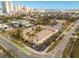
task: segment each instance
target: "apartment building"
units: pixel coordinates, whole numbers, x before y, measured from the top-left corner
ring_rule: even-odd
[[[3,13],[9,13],[13,12],[14,9],[13,6],[12,2],[8,1],[2,1],[2,9]]]

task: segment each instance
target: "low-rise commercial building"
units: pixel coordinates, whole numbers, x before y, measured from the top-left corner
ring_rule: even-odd
[[[58,32],[58,29],[47,26],[40,25],[37,25],[37,26],[26,29],[23,30],[22,35],[24,40],[34,44],[39,45],[43,43],[56,33]],[[39,27],[40,26],[41,30],[37,32],[36,31],[35,32],[33,28]],[[33,34],[34,35],[29,35],[29,34]]]
[[[3,30],[8,31],[14,29],[6,24],[0,24],[0,30]]]
[[[32,26],[32,24],[30,24],[30,21],[22,20],[18,20],[16,21],[10,21],[9,24],[10,26],[19,27],[19,25],[23,26],[28,27]]]

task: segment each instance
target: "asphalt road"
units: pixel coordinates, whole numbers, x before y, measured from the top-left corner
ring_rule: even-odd
[[[71,37],[73,32],[74,32],[77,27],[78,25],[79,27],[79,20],[77,21],[76,21],[74,25],[67,33],[66,35],[65,33],[65,35],[61,41],[59,43],[51,52],[51,53],[45,56],[40,55],[42,56],[38,55],[40,56],[36,55],[31,57],[38,57],[42,58],[46,57],[49,58],[47,57],[52,58],[58,58],[62,57],[62,52],[63,54],[64,49],[69,41],[70,37]],[[24,58],[30,57],[28,56],[24,53],[21,51],[16,47],[10,43],[4,38],[2,38],[4,37],[0,35],[0,44],[4,46],[6,48],[12,52],[10,53],[13,53],[17,56],[15,57]]]
[[[0,58],[8,58],[8,57],[0,48]]]
[[[67,33],[66,35],[65,33],[65,35],[61,41],[59,43],[51,52],[51,53],[45,56],[43,55],[35,55],[32,57],[41,58],[61,58],[62,56],[62,54],[66,46],[69,41],[70,37],[71,38],[73,32],[74,34],[75,29],[79,26],[79,20],[77,20],[73,26]]]
[[[74,25],[67,33],[66,35],[65,33],[65,35],[61,41],[59,43],[52,51],[49,55],[45,56],[47,57],[54,58],[61,58],[62,56],[62,54],[66,46],[69,41],[69,40],[72,35],[72,34],[79,25],[79,20],[77,21],[76,21]]]
[[[10,53],[13,53],[13,56],[14,54],[16,58],[28,58],[30,56],[28,56],[24,53],[21,51],[16,47],[7,41],[8,39],[4,37],[1,35],[0,36],[0,45],[4,46],[9,52],[10,50]]]
[[[46,55],[35,55],[32,57],[41,58],[61,58],[62,56],[62,54],[66,46],[69,41],[70,37],[71,38],[73,32],[74,34],[74,32],[77,27],[78,25],[79,27],[79,20],[77,21],[76,21],[72,28],[67,32],[66,33],[65,35],[59,43],[51,52],[52,53],[50,53]]]

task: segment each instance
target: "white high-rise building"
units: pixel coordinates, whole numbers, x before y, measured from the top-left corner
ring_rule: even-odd
[[[3,11],[2,9],[3,13],[10,13],[14,10],[13,5],[10,1],[3,1],[2,3],[2,7]]]
[[[18,5],[14,5],[14,8],[15,12],[23,11],[27,12],[27,13],[33,9],[34,8],[26,7],[28,6]]]
[[[16,13],[17,12],[22,11],[24,6],[22,5],[14,5],[14,9]]]

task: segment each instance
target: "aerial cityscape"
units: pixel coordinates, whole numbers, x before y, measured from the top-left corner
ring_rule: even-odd
[[[79,58],[79,1],[0,1],[0,58]]]

